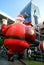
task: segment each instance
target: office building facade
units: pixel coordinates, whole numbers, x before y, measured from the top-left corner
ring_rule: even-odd
[[[26,7],[21,11],[21,15],[22,13],[25,19],[25,22],[30,22],[34,25],[38,24],[38,19],[40,16],[40,14],[38,6],[31,1],[30,1]]]

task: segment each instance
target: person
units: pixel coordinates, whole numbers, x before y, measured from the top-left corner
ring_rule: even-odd
[[[37,47],[35,47],[34,52],[34,60],[36,60],[37,54],[37,50],[38,52]]]
[[[31,54],[32,52],[30,48],[28,50],[28,54],[29,60],[31,58]]]

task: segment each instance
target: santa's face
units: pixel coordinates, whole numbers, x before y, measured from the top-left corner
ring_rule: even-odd
[[[15,22],[18,23],[23,23],[25,21],[18,19],[17,18]]]

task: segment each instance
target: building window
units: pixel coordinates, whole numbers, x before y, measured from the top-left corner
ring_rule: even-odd
[[[34,10],[34,16],[35,24],[38,24],[38,18],[36,10]]]

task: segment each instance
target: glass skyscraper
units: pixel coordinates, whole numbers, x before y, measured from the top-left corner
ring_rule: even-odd
[[[38,17],[40,17],[40,14],[38,6],[31,1],[30,1],[26,7],[21,11],[21,15],[22,13],[25,19],[25,22],[32,22],[33,25],[38,24]]]

